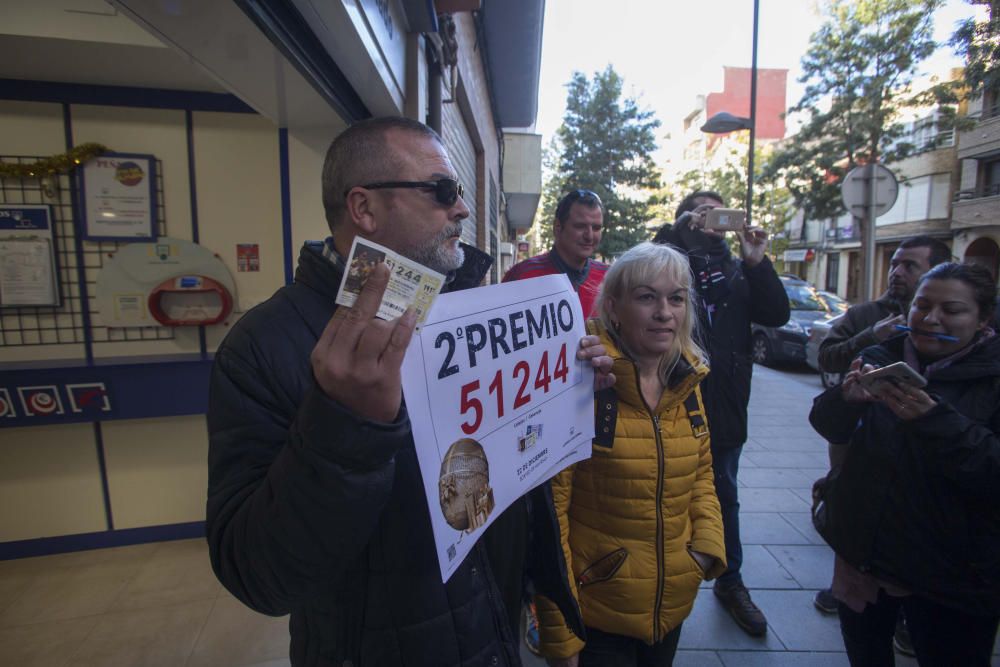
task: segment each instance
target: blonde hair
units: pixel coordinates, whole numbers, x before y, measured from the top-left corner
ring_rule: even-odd
[[[622,302],[634,288],[640,285],[649,285],[662,274],[666,274],[669,280],[687,292],[687,305],[683,319],[677,327],[671,349],[662,356],[659,367],[659,375],[665,387],[682,354],[704,362],[705,354],[695,341],[698,318],[696,310],[697,306],[690,267],[686,256],[672,245],[649,242],[643,242],[623,253],[610,267],[604,279],[596,303],[597,316],[614,341],[630,358],[635,358],[613,324],[612,311],[614,301]]]

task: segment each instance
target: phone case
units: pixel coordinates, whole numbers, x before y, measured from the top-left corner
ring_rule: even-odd
[[[897,362],[888,366],[876,369],[860,376],[859,381],[865,388],[869,388],[875,383],[881,381],[891,381],[908,384],[921,388],[925,387],[927,383],[926,379],[904,362]]]
[[[738,209],[715,208],[708,211],[705,218],[705,229],[732,231],[737,231],[743,228],[745,220],[745,212]]]

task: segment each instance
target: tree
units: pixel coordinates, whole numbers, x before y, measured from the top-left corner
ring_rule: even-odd
[[[962,82],[969,97],[975,98],[981,96],[988,91],[993,91],[994,95],[1000,87],[1000,0],[967,0],[968,4],[989,5],[989,13],[985,21],[977,21],[972,17],[960,23],[949,42],[958,54],[964,56],[966,63]]]
[[[672,221],[675,208],[686,195],[698,190],[716,191],[730,207],[742,208],[746,198],[749,145],[749,136],[745,133],[733,134],[723,139],[708,159],[713,166],[685,172],[670,187],[663,190],[660,195],[662,217]],[[787,243],[777,238],[794,212],[791,194],[779,177],[762,180],[763,168],[774,152],[774,144],[755,143],[754,210],[752,224],[762,226],[772,237],[771,253],[779,254]]]
[[[648,195],[659,186],[659,175],[651,155],[656,148],[655,130],[661,125],[651,111],[641,109],[634,98],[622,98],[623,81],[610,64],[604,71],[595,73],[592,79],[576,71],[568,84],[567,108],[555,141],[549,145],[545,162],[549,170],[543,191],[541,226],[543,239],[550,238],[555,209],[560,198],[571,189],[588,189],[598,194],[605,206],[604,232],[598,252],[604,259],[615,256],[649,237],[645,224],[653,217]]]
[[[934,52],[936,45],[932,37],[934,12],[943,0],[828,0],[824,6],[825,22],[811,38],[811,47],[802,60],[803,74],[799,81],[808,85],[802,98],[788,113],[803,113],[807,117],[800,131],[777,151],[764,170],[765,179],[782,178],[808,220],[837,217],[844,212],[839,186],[846,174],[857,165],[876,161],[889,162],[905,157],[914,147],[899,141],[903,130],[899,113],[926,101],[910,92],[919,64]]]

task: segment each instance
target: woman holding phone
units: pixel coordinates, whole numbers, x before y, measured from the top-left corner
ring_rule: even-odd
[[[816,398],[809,421],[829,441],[850,442],[844,464],[816,486],[813,516],[817,528],[836,553],[833,593],[838,599],[842,633],[851,665],[894,665],[892,640],[898,608],[903,607],[919,665],[989,666],[1000,613],[1000,339],[991,327],[997,292],[993,276],[983,267],[950,263],[935,266],[920,279],[908,316],[908,332],[862,351],[842,383]],[[902,360],[927,381],[923,388],[903,374],[869,383],[863,375]]]
[[[719,504],[715,492],[708,428],[698,386],[709,371],[692,336],[697,317],[692,308],[692,281],[686,257],[673,247],[646,242],[627,251],[609,268],[595,306],[599,319],[587,323],[591,333],[597,333],[614,362],[615,386],[596,395],[597,430],[592,457],[565,470],[552,480],[552,497],[570,583],[585,624],[585,638],[572,633],[558,608],[548,598],[537,596],[541,652],[553,666],[605,666],[672,665],[683,621],[691,611],[700,583],[725,571],[725,549]]]

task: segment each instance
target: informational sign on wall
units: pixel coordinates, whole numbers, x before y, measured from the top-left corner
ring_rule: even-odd
[[[56,306],[60,303],[52,226],[51,208],[46,205],[0,206],[0,307],[47,306]]]
[[[576,352],[585,328],[579,300],[565,274],[440,295],[407,350],[403,366],[403,389],[428,502],[442,576],[447,581],[489,524],[519,497],[573,462],[589,457],[594,430],[593,372],[589,364],[576,361]]]
[[[236,245],[237,255],[237,270],[240,272],[259,272],[260,268],[260,255],[259,244],[245,244],[241,243]]]
[[[155,235],[156,189],[156,158],[151,155],[116,153],[106,153],[87,162],[80,171],[81,189],[83,200],[83,239],[97,241],[110,240],[129,241],[153,239]]]

